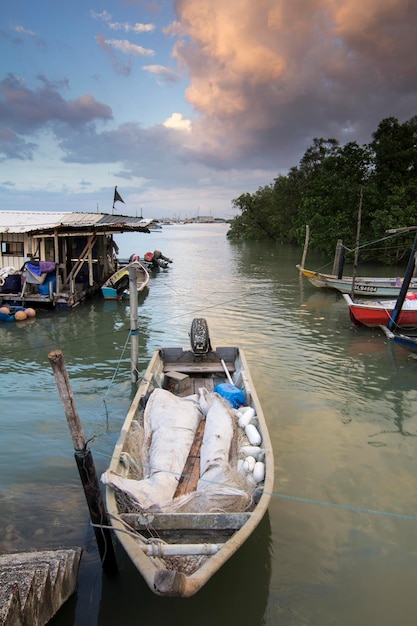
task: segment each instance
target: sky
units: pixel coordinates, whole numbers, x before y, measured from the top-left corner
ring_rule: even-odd
[[[383,118],[395,117],[402,123],[417,114],[417,2],[410,0],[75,0],[2,0],[0,4],[0,210],[84,211],[112,213],[114,186],[124,201],[115,203],[114,213],[134,216],[183,218],[201,215],[230,218],[238,213],[231,202],[245,192],[253,193],[296,165],[315,138],[335,138],[343,145],[350,141],[367,144]]]

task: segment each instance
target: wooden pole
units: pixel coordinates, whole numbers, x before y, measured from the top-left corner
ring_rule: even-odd
[[[131,381],[134,385],[138,380],[138,301],[137,283],[138,281],[137,272],[137,268],[132,265],[129,269],[129,282],[130,304],[130,323],[131,345]]]
[[[358,261],[359,253],[360,234],[361,226],[362,203],[363,199],[363,187],[361,187],[360,192],[360,199],[358,212],[357,229],[355,250],[354,261],[354,266],[353,270],[352,279],[351,298],[354,299],[354,293],[356,277]]]
[[[75,453],[75,458],[88,506],[92,523],[99,526],[94,526],[94,530],[103,569],[108,575],[117,572],[117,566],[111,534],[108,527],[109,523],[97,477],[91,452],[87,449],[87,445],[75,402],[61,350],[54,350],[47,355],[53,371],[71,435]]]
[[[332,274],[340,278],[342,277],[343,273],[343,268],[345,256],[345,251],[342,239],[338,239],[336,246],[334,261],[333,265]]]
[[[301,268],[304,269],[305,265],[305,261],[307,253],[309,241],[310,229],[309,225],[306,225],[305,241],[301,263]]]

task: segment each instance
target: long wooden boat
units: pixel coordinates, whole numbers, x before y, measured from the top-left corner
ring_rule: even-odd
[[[353,301],[348,294],[342,294],[348,306],[351,319],[355,324],[360,324],[371,327],[384,326],[388,326],[393,314],[397,300],[363,301]],[[396,321],[396,326],[401,327],[417,327],[417,299],[413,297],[415,294],[409,294],[405,299]]]
[[[267,511],[273,488],[274,465],[272,448],[263,412],[250,375],[244,353],[237,347],[222,347],[212,349],[205,318],[195,318],[191,327],[191,349],[175,348],[162,348],[155,351],[126,417],[108,469],[100,478],[106,486],[106,504],[111,524],[128,555],[152,591],[157,595],[188,597],[196,593],[242,545],[255,529]]]
[[[137,281],[137,288],[138,294],[146,288],[150,280],[148,269],[139,261],[134,261],[122,267],[111,276],[101,287],[103,297],[108,300],[112,300],[129,299],[130,295],[129,290],[129,271],[132,266],[136,269]]]
[[[355,277],[354,295],[363,297],[367,296],[389,298],[394,298],[398,297],[403,281],[400,277],[394,278],[380,277]],[[303,268],[298,264],[297,267],[302,275],[306,277],[314,286],[321,288],[334,289],[342,293],[351,294],[353,277],[346,276],[339,278],[334,275],[321,273]],[[417,278],[410,281],[409,290],[417,290]]]

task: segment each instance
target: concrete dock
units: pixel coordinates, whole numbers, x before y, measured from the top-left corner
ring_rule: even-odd
[[[55,614],[63,604],[76,590],[79,566],[82,552],[81,547],[76,549],[8,554],[0,555],[0,626],[44,626]]]

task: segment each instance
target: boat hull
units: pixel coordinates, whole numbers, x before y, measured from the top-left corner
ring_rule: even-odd
[[[355,280],[354,295],[363,297],[368,296],[372,297],[397,298],[399,294],[403,280],[402,278],[357,277]],[[349,277],[338,278],[333,275],[316,272],[302,268],[297,266],[301,274],[307,278],[315,287],[322,288],[333,289],[342,293],[351,294],[353,278]],[[413,279],[410,284],[409,291],[417,290],[417,280]]]
[[[176,388],[175,395],[186,396],[190,389],[179,391],[185,380],[194,391],[202,381],[225,380],[221,358],[232,374],[234,383],[244,390],[246,399],[256,414],[257,424],[262,437],[262,451],[265,468],[265,480],[253,487],[255,499],[248,510],[233,511],[198,511],[163,514],[155,513],[152,517],[152,530],[159,537],[164,539],[164,551],[182,549],[189,555],[176,555],[174,563],[161,554],[157,558],[148,555],[144,541],[134,535],[133,529],[141,535],[145,534],[148,528],[138,512],[121,514],[117,489],[107,483],[106,490],[106,501],[111,523],[126,552],[153,592],[157,595],[187,597],[194,595],[240,547],[259,524],[268,509],[272,492],[274,467],[272,448],[262,409],[251,379],[244,354],[238,348],[219,348],[204,355],[196,356],[179,348],[157,350],[154,354],[133,401],[122,428],[108,471],[126,477],[130,474],[125,461],[128,440],[141,417],[145,400],[154,389],[161,391],[160,387],[166,387],[168,379]],[[213,550],[212,554],[202,556],[202,550]],[[135,461],[143,467],[145,460],[141,458]],[[184,472],[179,481],[180,485],[183,477],[192,472]],[[127,533],[126,521],[131,525]],[[201,559],[197,566],[193,560]]]
[[[387,326],[392,317],[396,302],[391,300],[374,302],[354,302],[348,294],[343,294],[349,308],[350,317],[355,324],[364,325],[370,327]],[[417,327],[417,300],[414,299],[405,301],[396,321],[396,326],[406,328]]]
[[[413,353],[417,353],[417,336],[406,335],[399,333],[395,333],[391,331],[385,326],[381,326],[388,339],[397,345],[403,348],[407,351]]]

